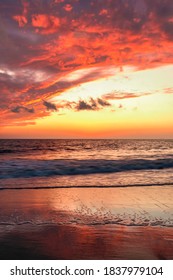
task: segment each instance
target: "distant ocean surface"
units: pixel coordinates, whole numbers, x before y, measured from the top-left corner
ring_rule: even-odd
[[[173,140],[84,140],[63,140],[4,140],[0,139],[0,188],[30,188],[87,187],[115,187],[165,185],[173,184]]]

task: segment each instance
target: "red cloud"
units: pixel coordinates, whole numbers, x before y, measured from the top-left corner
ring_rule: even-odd
[[[102,9],[99,14],[100,15],[107,15],[108,14],[108,10],[104,9]]]
[[[21,15],[15,15],[17,16],[13,16],[13,17],[18,23],[20,27],[23,27],[26,23],[27,25],[27,18],[25,16]]]
[[[42,34],[52,34],[56,32],[57,31],[60,24],[60,19],[52,15],[40,14],[36,14],[32,16],[32,26],[38,28],[37,31],[38,32]]]
[[[66,4],[64,7],[64,9],[68,12],[70,12],[73,8],[70,4]]]
[[[22,1],[23,11],[21,15],[14,15],[13,18],[14,19],[18,22],[19,26],[22,27],[26,25],[28,21],[27,17],[28,13],[29,3],[27,1],[23,0]]]

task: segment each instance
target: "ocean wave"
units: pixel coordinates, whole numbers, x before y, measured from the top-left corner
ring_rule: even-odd
[[[8,160],[0,161],[1,168],[0,173],[0,179],[13,178],[19,178],[42,177],[47,177],[59,175],[82,175],[97,174],[112,173],[129,171],[150,170],[157,170],[162,169],[173,168],[173,158],[168,158],[166,159],[157,159],[149,160],[151,159],[113,160],[65,160],[30,160],[22,159]]]
[[[16,152],[12,149],[2,149],[1,151],[0,149],[0,154],[6,154],[10,153],[14,153]]]
[[[10,153],[14,154],[27,153],[31,153],[35,151],[38,152],[38,151],[45,152],[53,151],[54,152],[58,150],[55,148],[45,148],[45,149],[41,147],[40,148],[38,147],[29,148],[19,147],[21,148],[16,149],[18,148],[14,149],[0,149],[0,154],[12,154]]]

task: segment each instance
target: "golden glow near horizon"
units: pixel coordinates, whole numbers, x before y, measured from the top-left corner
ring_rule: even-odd
[[[172,121],[173,95],[165,92],[165,88],[169,88],[172,86],[171,73],[173,70],[173,65],[153,69],[137,71],[129,67],[122,72],[110,73],[110,76],[89,82],[85,82],[81,84],[71,88],[60,94],[59,93],[49,100],[58,106],[59,102],[78,102],[80,99],[89,102],[90,98],[96,99],[111,93],[114,96],[109,100],[111,106],[96,110],[91,111],[85,110],[78,111],[67,108],[62,108],[57,112],[53,112],[48,116],[36,120],[36,124],[29,126],[17,126],[4,128],[7,132],[7,138],[15,134],[15,131],[19,131],[17,136],[24,137],[46,138],[73,138],[77,137],[82,138],[113,138],[120,137],[124,138],[133,137],[137,138],[144,137],[150,138],[155,137],[159,138],[165,135],[168,139],[172,137]],[[65,77],[64,80],[73,81],[80,78],[87,71],[83,70],[75,71]],[[136,94],[136,97],[131,97],[131,93]],[[33,131],[33,135],[29,133],[29,131]],[[12,131],[11,135],[8,131]],[[116,71],[116,68],[111,69]],[[89,70],[92,72],[92,68]]]
[[[23,14],[15,12],[11,3],[7,9],[3,6],[4,12],[13,26],[13,29],[4,21],[4,29],[0,30],[0,34],[3,39],[2,46],[5,55],[8,49],[9,59],[4,55],[0,64],[0,81],[2,80],[0,112],[1,116],[0,125],[0,138],[173,138],[173,47],[169,30],[161,26],[159,15],[152,5],[144,0],[139,0],[137,8],[134,3],[126,5],[120,0],[116,3],[116,10],[110,10],[109,2],[115,4],[113,0],[103,2],[105,7],[101,9],[96,2],[89,1],[86,8],[81,0],[75,2],[69,11],[58,11],[59,1],[50,0],[50,7],[44,6],[43,0],[39,0],[46,12],[41,12],[38,7],[32,7],[32,4],[22,2]],[[115,23],[115,15],[125,10],[131,18],[131,26],[127,18],[118,17]],[[79,11],[75,15],[75,9],[84,9],[84,17],[79,16]],[[142,23],[143,13],[146,13],[146,22]],[[122,20],[124,23],[126,28],[122,30]],[[61,5],[65,5],[67,1],[63,0]],[[93,22],[93,13],[95,13],[95,19]],[[168,22],[172,24],[169,17]],[[141,28],[139,33],[137,28]],[[70,25],[71,29],[66,28]]]
[[[59,116],[55,112],[47,118],[47,126],[53,130],[55,125],[63,130],[68,124],[70,128],[70,131],[72,127],[80,132],[82,136],[86,136],[95,137],[99,136],[104,137],[104,133],[100,133],[101,131],[105,132],[105,136],[111,137],[122,136],[128,137],[130,130],[132,130],[132,135],[137,137],[138,130],[139,132],[143,138],[148,127],[150,135],[153,129],[153,137],[157,131],[158,135],[160,126],[164,131],[171,128],[171,120],[173,104],[173,96],[168,94],[162,94],[166,84],[168,88],[172,85],[170,72],[173,71],[173,66],[168,66],[155,69],[133,72],[131,71],[126,73],[122,72],[109,77],[86,83],[68,90],[62,94],[52,98],[50,101],[55,103],[58,107],[58,103],[62,100],[72,102],[76,102],[81,99],[87,101],[91,98],[101,98],[104,94],[113,93],[115,92],[115,100],[111,100],[112,106],[96,111],[90,112],[86,111],[74,112],[70,112],[66,111],[65,115]],[[134,93],[142,96],[134,98],[129,98],[127,94]],[[120,95],[117,93],[124,94],[122,99],[116,99],[116,97]],[[45,124],[46,120],[42,121],[39,121],[39,124]],[[124,98],[126,94],[128,98]],[[127,73],[128,78],[125,77]]]

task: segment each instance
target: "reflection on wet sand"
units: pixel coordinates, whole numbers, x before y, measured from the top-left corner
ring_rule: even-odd
[[[19,226],[0,237],[0,258],[3,259],[173,259],[173,233],[171,228],[156,228],[148,227],[130,228],[126,226],[83,226],[61,225],[54,225],[34,226],[27,225],[23,226]]]
[[[1,191],[0,204],[0,258],[3,259],[173,259],[173,206],[172,202],[173,192],[173,187],[165,187],[120,188],[114,189],[67,189],[39,190]]]

